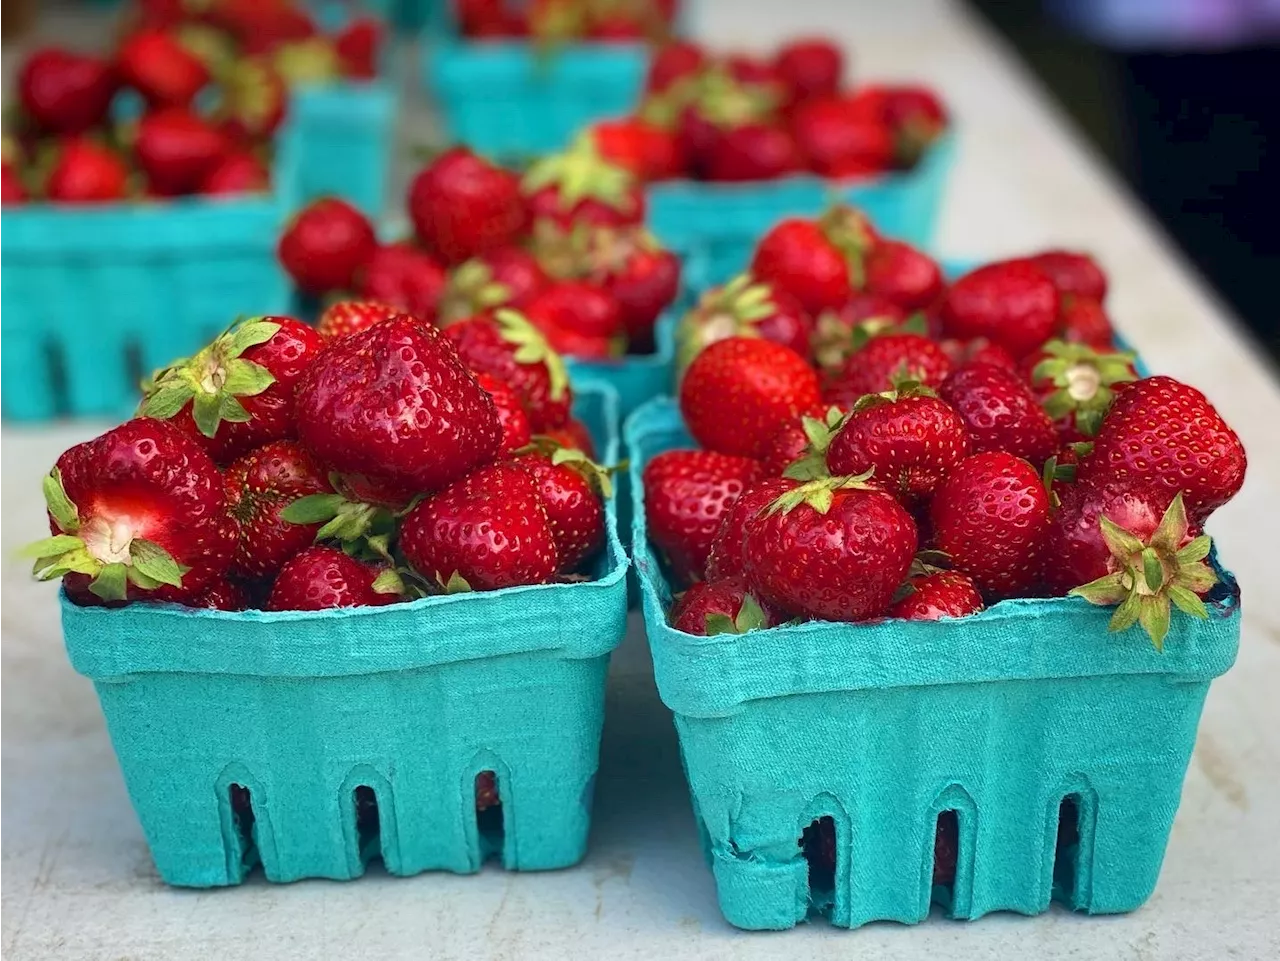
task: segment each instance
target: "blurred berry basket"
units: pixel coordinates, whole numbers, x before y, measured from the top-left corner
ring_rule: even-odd
[[[614,500],[607,503],[607,546],[589,580],[432,597],[390,607],[333,609],[321,612],[219,612],[168,605],[137,605],[115,610],[62,604],[64,634],[72,665],[94,681],[129,792],[161,876],[175,886],[209,887],[240,883],[258,863],[269,881],[358,878],[374,856],[395,876],[434,870],[474,873],[489,855],[514,871],[571,866],[585,854],[610,652],[625,632],[627,558],[618,538]],[[611,462],[618,450],[616,397],[605,385],[581,384],[575,408]],[[477,813],[477,781],[495,783],[499,804]]]
[[[724,917],[742,929],[786,929],[818,911],[843,928],[877,920],[918,923],[938,902],[950,917],[974,919],[995,910],[1043,913],[1053,899],[1090,915],[1131,911],[1147,900],[1156,884],[1209,683],[1232,666],[1240,631],[1238,587],[1227,571],[1207,599],[1208,621],[1176,614],[1163,652],[1107,634],[1108,611],[1079,599],[1007,600],[971,617],[937,622],[890,620],[854,625],[819,622],[698,638],[667,626],[672,593],[648,544],[641,476],[647,461],[662,451],[692,444],[674,400],[660,399],[639,410],[626,425],[634,498],[633,550],[659,693],[674,714],[695,814]],[[934,883],[935,831],[950,820],[958,848],[953,882]],[[824,869],[799,841],[816,822],[833,839],[834,865]]]
[[[289,302],[289,283],[275,256],[275,239],[297,204],[300,144],[296,123],[286,123],[277,139],[270,193],[221,198],[187,197],[166,201],[78,205],[36,203],[6,206],[0,216],[4,231],[2,299],[5,319],[2,380],[4,418],[41,421],[58,416],[124,416],[136,406],[139,379],[177,357],[192,353],[226,325],[226,319],[254,309],[281,312]]]

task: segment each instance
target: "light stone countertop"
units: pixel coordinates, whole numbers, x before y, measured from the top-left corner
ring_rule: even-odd
[[[641,632],[636,624],[614,663],[590,854],[580,868],[548,874],[513,875],[491,867],[472,877],[434,874],[399,880],[377,873],[352,883],[310,882],[274,887],[257,878],[241,888],[208,892],[170,890],[159,882],[124,790],[91,685],[66,663],[51,586],[31,584],[13,549],[44,533],[38,481],[62,449],[105,428],[101,423],[3,429],[3,955],[11,961],[229,958],[602,959],[894,958],[1261,959],[1279,957],[1280,847],[1280,583],[1268,582],[1280,529],[1280,395],[1275,378],[1227,314],[1003,46],[957,6],[940,0],[742,2],[701,0],[698,31],[721,45],[769,45],[782,35],[818,29],[850,45],[859,77],[922,77],[945,91],[962,128],[961,154],[947,203],[938,249],[955,257],[1011,254],[1053,244],[1094,250],[1111,273],[1113,315],[1153,369],[1186,379],[1205,391],[1244,438],[1252,462],[1244,492],[1214,517],[1209,529],[1243,586],[1244,627],[1238,664],[1211,689],[1159,886],[1147,906],[1130,916],[1088,919],[1055,909],[1035,919],[999,914],[968,925],[935,917],[915,928],[879,923],[849,934],[818,921],[781,935],[746,935],[730,929],[717,912],[712,881],[699,852],[670,720],[653,689]]]

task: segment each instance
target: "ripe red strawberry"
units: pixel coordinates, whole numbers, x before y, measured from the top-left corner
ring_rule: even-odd
[[[383,34],[383,25],[373,17],[355,17],[334,37],[334,48],[341,62],[343,76],[348,79],[367,80],[376,78],[378,73],[378,56]]]
[[[594,459],[596,455],[594,442],[586,425],[570,416],[561,427],[543,430],[540,435],[554,442],[560,447],[579,450]]]
[[[967,574],[982,593],[990,599],[1027,595],[1039,580],[1041,553],[1049,524],[1049,499],[1037,470],[1026,461],[1002,450],[973,454],[953,468],[935,492],[929,506],[935,546],[949,555],[955,570]]]
[[[944,289],[944,279],[938,263],[920,251],[903,242],[885,239],[876,244],[867,255],[865,262],[865,283],[868,293],[881,296],[899,305],[908,312],[924,308],[934,302]]]
[[[1195,526],[1201,526],[1211,513],[1232,498],[1243,484],[1247,461],[1240,439],[1201,392],[1170,377],[1158,376],[1136,381],[1116,397],[1095,439],[1093,453],[1081,462],[1078,472],[1079,483],[1115,480],[1132,486],[1183,494],[1187,515]]]
[[[555,578],[559,565],[555,538],[534,476],[512,463],[497,463],[483,467],[415,506],[403,520],[400,545],[407,560],[419,574],[446,590],[492,590],[519,585],[547,583]]]
[[[116,53],[116,70],[122,83],[138,91],[150,107],[188,107],[211,80],[210,72],[202,60],[184,46],[175,34],[163,29],[144,28],[127,37]]]
[[[156,374],[146,389],[140,411],[145,416],[168,420],[201,444],[218,463],[226,463],[270,441],[294,436],[294,395],[299,379],[325,343],[315,329],[289,316],[251,318],[230,329],[189,359],[181,360]]]
[[[805,154],[787,129],[772,123],[760,122],[740,125],[719,132],[702,158],[702,171],[705,178],[712,181],[746,182],[775,179],[805,169]]]
[[[962,617],[981,611],[983,607],[982,597],[971,578],[964,574],[949,570],[911,578],[908,583],[912,593],[894,603],[887,615],[891,617],[912,620],[938,620],[942,618]]]
[[[1083,345],[1051,341],[1037,354],[1032,355],[1026,360],[1035,362],[1028,378],[1031,387],[1048,416],[1054,420],[1060,442],[1070,443],[1093,437],[1097,432],[1118,388],[1137,379],[1132,355],[1117,353],[1099,353]]]
[[[49,200],[61,203],[96,203],[122,200],[129,190],[129,171],[123,159],[112,149],[86,137],[64,140],[57,152],[57,158],[49,172],[44,188],[44,194]]]
[[[491,397],[479,386],[442,333],[404,314],[329,345],[306,370],[297,388],[296,409],[298,439],[325,465],[340,473],[358,476],[379,490],[388,502],[407,501],[415,495],[442,489],[473,469],[493,459],[501,444],[501,425]]]
[[[677,599],[670,612],[669,619],[673,628],[688,634],[707,636],[725,633],[744,633],[773,626],[773,620],[747,588],[741,577],[723,580],[699,582],[693,585]]]
[[[889,170],[894,164],[895,141],[891,129],[882,121],[865,115],[854,109],[848,100],[840,97],[821,97],[802,102],[795,107],[791,120],[791,127],[800,151],[807,157],[811,169],[822,176],[839,179],[874,176]]]
[[[557,447],[549,453],[533,452],[520,455],[510,462],[534,477],[552,531],[559,560],[559,572],[566,574],[579,570],[603,548],[605,536],[605,510],[602,498],[612,493],[611,481],[604,469],[590,461],[582,451]]]
[[[937,343],[919,334],[903,333],[890,333],[874,336],[848,357],[843,368],[829,382],[823,393],[823,401],[849,410],[863,395],[892,389],[895,378],[913,380],[932,388],[938,388],[951,371],[950,360]]]
[[[408,197],[409,214],[418,237],[425,247],[448,265],[458,264],[484,253],[517,244],[529,225],[517,175],[491,164],[462,146],[447,151],[418,173],[410,185]]]
[[[219,576],[212,581],[197,598],[189,602],[190,607],[236,612],[245,610],[252,607],[250,593],[240,582],[231,580],[225,576]]]
[[[500,306],[507,306],[517,310],[525,310],[535,295],[552,282],[534,255],[521,248],[505,247],[493,250],[460,264],[450,272],[445,289],[441,296],[438,314],[442,326]]]
[[[513,389],[503,382],[488,374],[481,373],[476,375],[476,381],[480,386],[492,399],[500,421],[502,436],[500,450],[501,454],[510,454],[528,445],[532,435],[528,417],[519,397]]]
[[[546,326],[540,328],[550,348],[562,356],[582,360],[605,362],[618,359],[625,352],[625,343],[619,338],[609,338],[596,336],[562,327]]]
[[[245,193],[264,192],[270,188],[270,173],[266,166],[257,156],[247,152],[232,152],[225,156],[222,160],[205,178],[198,187],[198,192],[208,196],[236,195]]]
[[[856,475],[875,469],[869,482],[908,503],[931,495],[947,473],[970,453],[970,442],[964,421],[959,414],[930,391],[906,388],[886,394],[870,394],[859,401],[831,440],[826,452],[827,467],[832,475]]]
[[[744,576],[746,541],[749,526],[762,517],[769,506],[783,494],[797,486],[796,481],[776,476],[761,476],[758,480],[749,484],[722,515],[712,538],[705,565],[705,575],[708,581],[718,581],[729,578]]]
[[[368,328],[382,321],[403,313],[400,309],[391,305],[375,301],[348,301],[336,301],[324,309],[316,325],[317,332],[327,341],[339,340]]]
[[[651,58],[645,86],[646,91],[659,92],[667,90],[675,82],[693,75],[702,69],[706,62],[706,55],[697,44],[687,41],[673,41],[657,49]]]
[[[833,428],[844,415],[836,408],[819,405],[784,424],[764,446],[760,458],[766,477],[780,477],[791,464],[809,454],[813,442],[809,435],[810,427],[806,425],[806,417],[822,422],[827,427]]]
[[[684,314],[677,327],[677,373],[683,372],[697,355],[710,344],[733,336],[762,338],[788,347],[804,358],[810,358],[814,324],[812,320],[795,299],[769,284],[755,282],[750,274],[741,274],[722,286],[705,292],[694,309]]]
[[[591,232],[589,281],[599,286],[617,302],[632,354],[653,351],[655,324],[659,316],[675,299],[679,290],[681,267],[679,259],[670,251],[661,247],[647,231],[635,229],[620,231],[600,229]]]
[[[973,363],[983,363],[1015,370],[1019,370],[1019,361],[1004,348],[984,338],[963,341],[952,339],[942,340],[940,345],[949,358],[953,367],[958,367]]]
[[[18,77],[19,99],[23,111],[38,130],[52,134],[73,135],[82,133],[104,121],[116,89],[117,79],[111,64],[102,59],[55,48],[45,48],[36,51],[24,61]]]
[[[1100,303],[1104,301],[1107,291],[1107,277],[1095,260],[1088,254],[1059,250],[1050,250],[1029,258],[1051,280],[1062,296],[1082,297]]]
[[[849,267],[845,257],[827,238],[820,226],[811,220],[789,219],[780,222],[761,239],[753,256],[750,271],[757,278],[792,296],[812,317],[825,310],[837,310],[848,301],[851,293]]]
[[[761,600],[788,615],[838,621],[859,621],[884,614],[912,563],[917,547],[917,532],[911,516],[890,494],[863,487],[857,479],[844,477],[814,480],[782,495],[761,518],[747,526],[745,561],[748,586]]]
[[[558,281],[550,284],[533,297],[524,314],[532,324],[549,336],[559,329],[588,338],[596,338],[608,341],[623,335],[622,319],[618,303],[607,292],[593,285],[574,281]]]
[[[680,383],[680,407],[690,433],[705,448],[725,454],[756,457],[780,427],[801,412],[820,403],[817,376],[801,356],[786,347],[761,339],[733,337],[711,344],[694,358]]]
[[[761,477],[760,463],[750,458],[693,450],[671,450],[657,455],[645,467],[643,478],[649,539],[668,559],[676,581],[685,582],[703,578],[709,553],[721,519],[747,487]]]
[[[376,247],[364,265],[356,273],[354,288],[356,294],[363,299],[381,301],[396,306],[429,324],[436,321],[439,302],[447,281],[445,270],[431,255],[407,243],[396,243]]]
[[[618,120],[599,121],[590,127],[590,135],[597,151],[607,160],[627,170],[644,182],[653,182],[682,176],[687,163],[680,139],[673,132],[639,117],[632,116]]]
[[[806,100],[819,97],[835,96],[838,92],[845,69],[843,50],[827,39],[814,37],[793,40],[780,47],[774,59],[774,68],[789,89],[792,100]]]
[[[964,366],[951,373],[939,388],[940,397],[957,411],[967,427],[974,452],[1005,451],[1039,466],[1059,448],[1058,436],[1053,422],[1024,381],[1013,371],[992,365],[975,363]]]
[[[233,139],[246,144],[255,144],[263,142],[277,131],[285,117],[288,101],[288,88],[285,80],[270,62],[263,58],[239,58],[220,70],[219,87],[222,96],[216,112],[222,127]]]
[[[907,313],[898,305],[878,295],[860,293],[854,295],[838,309],[825,311],[815,319],[814,358],[820,370],[829,375],[834,375],[842,368],[849,355],[862,346],[870,336],[888,332],[900,327],[908,320]]]
[[[597,152],[591,137],[581,137],[570,150],[540,159],[526,174],[521,185],[530,212],[536,221],[544,219],[563,229],[570,229],[578,223],[617,227],[638,225],[644,222],[646,207],[644,194],[640,181],[629,171],[606,160]]]
[[[235,539],[226,511],[222,478],[212,460],[194,441],[164,422],[137,418],[64,452],[43,484],[52,537],[32,545],[25,552],[36,559],[35,572],[43,580],[62,577],[68,595],[78,604],[111,604],[144,598],[185,603],[197,597],[229,566]]]
[[[293,218],[281,236],[277,256],[298,287],[309,293],[319,294],[352,288],[356,273],[373,258],[377,242],[372,224],[361,212],[344,200],[330,197],[313,201]]]
[[[305,549],[284,564],[272,588],[266,607],[270,611],[311,611],[345,607],[381,606],[405,599],[386,582],[379,582],[380,571],[353,558],[335,547],[316,545]]]
[[[231,147],[227,137],[207,120],[183,108],[166,108],[145,114],[138,123],[134,153],[152,191],[160,196],[176,196],[193,193],[221,162]]]
[[[324,471],[297,441],[274,441],[240,457],[227,468],[225,478],[228,509],[237,530],[237,543],[230,570],[234,575],[250,579],[276,575],[285,562],[313,543],[320,524],[295,524],[283,519],[280,514],[292,501],[307,495],[333,493]]]
[[[1082,344],[1100,351],[1113,350],[1115,332],[1109,317],[1099,302],[1076,295],[1064,295],[1061,299],[1058,324],[1059,335],[1065,342]]]
[[[28,198],[27,191],[18,172],[15,164],[6,159],[0,165],[0,203],[7,205],[25,202]]]
[[[947,290],[941,305],[941,317],[945,334],[962,340],[983,337],[1006,348],[1016,357],[1020,358],[1032,352],[1051,337],[1055,328],[1059,306],[1058,292],[1046,274],[1024,259],[989,264],[964,275]]]
[[[475,372],[489,374],[511,387],[522,400],[533,432],[542,433],[563,426],[568,420],[573,396],[562,358],[550,348],[544,336],[520,314],[502,309],[493,316],[480,315],[445,328],[445,334],[465,365]]]

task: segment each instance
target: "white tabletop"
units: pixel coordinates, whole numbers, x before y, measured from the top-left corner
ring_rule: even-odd
[[[3,429],[3,954],[13,960],[266,958],[279,961],[343,958],[749,959],[822,957],[899,958],[1280,958],[1276,905],[1280,898],[1280,696],[1280,594],[1265,573],[1280,539],[1280,395],[1276,382],[1230,318],[1001,44],[956,5],[940,1],[703,0],[697,27],[720,44],[769,45],[781,34],[817,29],[850,45],[859,77],[922,77],[945,91],[963,130],[961,155],[946,207],[939,247],[956,257],[1009,254],[1047,245],[1076,245],[1096,252],[1112,274],[1113,314],[1153,367],[1201,386],[1245,439],[1251,462],[1246,488],[1210,525],[1225,560],[1238,572],[1245,599],[1240,661],[1210,692],[1160,883],[1148,905],[1130,916],[1088,919],[1055,909],[1035,919],[999,914],[968,925],[935,917],[917,928],[879,923],[851,933],[817,922],[775,936],[739,934],[722,921],[697,843],[669,716],[655,695],[638,624],[615,659],[590,852],[580,868],[547,874],[515,875],[491,867],[470,878],[441,874],[272,886],[257,878],[241,888],[202,892],[169,890],[158,879],[123,787],[91,685],[72,671],[64,655],[51,587],[31,584],[11,551],[43,533],[37,481],[62,449],[106,426],[85,424]]]

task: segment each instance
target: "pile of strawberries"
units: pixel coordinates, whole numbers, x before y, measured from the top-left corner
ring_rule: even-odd
[[[644,229],[645,195],[636,178],[598,155],[584,140],[567,152],[543,158],[522,177],[459,147],[446,151],[412,178],[406,208],[415,232],[410,240],[380,244],[371,223],[357,210],[337,198],[317,201],[296,215],[279,241],[279,259],[301,291],[326,303],[352,296],[401,308],[445,328],[469,318],[505,307],[518,312],[561,354],[598,361],[654,350],[654,323],[679,292],[680,262]]]
[[[38,50],[26,60],[19,75],[16,120],[5,136],[2,173],[3,203],[43,200],[61,203],[101,203],[136,197],[163,198],[194,194],[223,195],[267,190],[271,139],[286,115],[290,84],[373,77],[381,29],[375,20],[356,20],[334,38],[321,33],[304,9],[285,0],[144,0],[110,59],[52,47]],[[121,93],[142,102],[141,116],[124,122],[112,114]]]
[[[39,578],[60,578],[74,603],[93,605],[161,601],[226,610],[306,610],[391,603],[422,596],[582,578],[604,543],[609,474],[592,461],[591,438],[570,412],[573,395],[562,361],[530,325],[506,311],[457,326],[445,334],[420,318],[393,309],[361,310],[362,324],[325,335],[291,317],[258,317],[240,322],[192,357],[157,373],[148,383],[138,417],[64,453],[43,483],[52,535],[28,548]]]
[[[817,220],[784,220],[759,241],[748,274],[708,294],[682,323],[681,411],[700,450],[672,450],[654,457],[644,472],[648,532],[679,585],[691,585],[670,613],[675,627],[694,634],[750,630],[791,621],[963,617],[999,600],[1076,594],[1115,608],[1113,631],[1140,623],[1158,647],[1169,629],[1171,608],[1206,617],[1203,599],[1216,583],[1203,524],[1243,483],[1247,458],[1237,436],[1200,392],[1167,376],[1139,378],[1130,354],[1117,351],[1103,304],[1108,281],[1087,255],[1061,251],[987,264],[947,285],[935,262],[904,244],[881,238],[856,210],[838,207]]]
[[[772,59],[739,54],[714,55],[692,42],[675,42],[659,50],[652,61],[643,101],[633,117],[597,123],[588,131],[602,153],[650,182],[680,177],[714,181],[762,181],[806,171],[831,179],[866,178],[913,167],[948,124],[947,112],[934,92],[919,85],[866,85],[853,90],[843,89],[844,56],[840,48],[822,39],[800,39],[784,45]]]
[[[469,39],[507,40],[525,38],[548,44],[557,44],[576,41],[612,42],[659,41],[669,37],[678,5],[676,0],[533,0],[526,4],[516,4],[506,0],[454,0],[454,11],[460,32]]]

